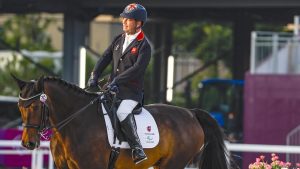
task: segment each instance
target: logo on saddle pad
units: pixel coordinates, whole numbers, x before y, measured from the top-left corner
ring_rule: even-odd
[[[136,122],[137,128],[137,132],[141,142],[143,148],[154,148],[159,142],[159,134],[157,125],[153,117],[146,109],[142,108],[142,112],[138,115],[134,115]],[[117,139],[116,142],[118,144],[113,144],[114,132],[109,116],[108,116],[104,107],[102,103],[102,108],[107,129],[108,140],[111,146],[129,149],[130,148],[127,142],[122,142],[119,146],[119,142]]]
[[[151,132],[151,126],[147,126],[147,131],[150,132]]]

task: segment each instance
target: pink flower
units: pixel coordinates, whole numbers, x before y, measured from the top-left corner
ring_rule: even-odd
[[[279,164],[280,166],[284,166],[286,164],[282,161],[280,161]]]
[[[261,155],[260,154],[259,158],[256,158],[256,161],[248,166],[249,168],[250,169],[300,169],[300,163],[296,163],[295,166],[291,166],[293,165],[289,162],[280,161],[278,156],[274,153],[272,153],[271,156],[272,156],[271,159],[272,161],[269,165],[266,159],[265,161],[265,156]]]

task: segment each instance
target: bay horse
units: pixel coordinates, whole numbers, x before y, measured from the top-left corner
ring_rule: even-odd
[[[48,125],[52,126],[53,134],[50,140],[50,148],[55,164],[58,169],[107,169],[111,148],[108,141],[104,117],[100,109],[98,109],[99,104],[92,102],[99,96],[98,94],[90,93],[76,86],[58,78],[50,77],[42,77],[37,80],[27,82],[14,77],[20,89],[19,101],[18,105],[20,110],[24,128],[22,136],[22,145],[26,148],[32,150],[39,147],[41,133]],[[163,104],[152,104],[144,106],[153,116],[158,126],[160,135],[160,141],[156,147],[149,149],[145,149],[148,159],[136,165],[133,162],[131,158],[131,151],[128,149],[121,149],[120,154],[115,165],[115,169],[147,169],[152,166],[155,169],[182,169],[197,155],[201,153],[199,163],[197,164],[200,169],[229,169],[226,146],[224,146],[223,133],[214,119],[205,111],[198,109],[189,109]],[[77,112],[77,116],[71,117]]]

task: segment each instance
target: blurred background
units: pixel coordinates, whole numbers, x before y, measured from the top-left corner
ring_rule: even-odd
[[[300,59],[299,26],[300,2],[292,0],[245,0],[241,1],[231,0],[226,1],[188,0],[184,1],[174,0],[137,1],[145,6],[148,12],[148,21],[143,28],[152,47],[152,58],[145,77],[145,104],[163,103],[192,108],[199,108],[207,110],[218,122],[226,134],[226,140],[232,143],[262,144],[275,145],[300,145]],[[17,107],[19,89],[11,77],[11,73],[24,80],[38,79],[41,75],[52,76],[57,76],[67,81],[84,87],[93,67],[97,61],[116,35],[122,33],[122,27],[119,16],[123,9],[131,1],[63,0],[0,0],[0,140],[19,140],[22,132],[20,114]],[[30,155],[20,155],[25,159],[16,161],[16,156],[5,156],[0,153],[0,164],[5,168],[19,168],[23,166],[30,166]],[[234,152],[236,161],[244,169],[261,152],[256,153]],[[300,162],[300,154],[281,153],[281,159],[293,162]],[[107,68],[104,74],[108,74],[111,68]]]

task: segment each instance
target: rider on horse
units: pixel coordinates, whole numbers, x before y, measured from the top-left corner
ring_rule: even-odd
[[[132,155],[133,159],[136,164],[147,159],[147,157],[143,150],[140,140],[137,134],[135,119],[132,113],[133,109],[139,104],[142,104],[143,97],[144,75],[151,56],[151,48],[141,28],[145,23],[147,19],[147,13],[145,8],[141,5],[136,3],[128,4],[121,14],[124,33],[118,35],[104,53],[102,58],[99,59],[95,66],[88,82],[88,87],[93,87],[97,86],[98,79],[103,71],[109,64],[112,60],[112,72],[110,76],[110,84],[108,85],[108,89],[117,94],[117,98],[121,100],[121,102],[116,113],[121,125],[121,129],[125,136],[132,150]]]

